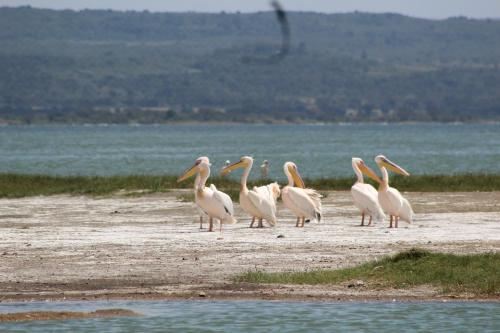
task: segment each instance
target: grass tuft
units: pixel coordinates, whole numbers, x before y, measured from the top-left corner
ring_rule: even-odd
[[[434,253],[419,249],[412,249],[387,258],[367,263],[356,267],[338,270],[318,270],[302,272],[267,273],[260,271],[251,271],[235,277],[234,281],[252,283],[307,284],[311,285],[320,284],[337,284],[351,280],[364,280],[370,287],[401,288],[413,287],[423,285],[430,285],[440,289],[444,293],[460,293],[467,292],[477,295],[500,296],[500,253],[490,253],[470,255],[458,255],[439,253]]]
[[[401,252],[390,258],[390,261],[394,263],[405,260],[411,260],[415,261],[422,258],[427,257],[431,255],[431,252],[425,250],[417,249],[414,248],[404,252]]]

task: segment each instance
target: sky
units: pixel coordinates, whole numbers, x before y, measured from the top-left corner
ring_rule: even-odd
[[[472,18],[500,18],[500,0],[280,0],[286,10],[301,11],[310,11],[332,13],[359,11],[380,13],[384,12],[399,13],[416,17],[439,19],[455,16],[464,16]],[[0,0],[0,6],[15,6],[28,5],[41,8],[62,9],[103,9],[148,11],[176,11],[221,12],[219,11],[234,12],[238,11],[247,12],[270,10],[269,0],[139,0],[10,0]]]

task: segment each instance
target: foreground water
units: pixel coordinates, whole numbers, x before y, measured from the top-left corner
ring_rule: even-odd
[[[7,304],[0,305],[0,313],[41,310],[64,311],[93,311],[100,308],[127,308],[143,314],[139,317],[58,321],[7,323],[0,324],[0,328],[2,332],[131,332],[322,332],[355,332],[359,331],[384,332],[494,332],[500,331],[500,307],[498,303],[443,303],[439,302],[419,303],[334,303],[239,301],[175,301],[139,302],[114,301],[108,302],[29,303]]]
[[[0,126],[0,172],[33,173],[68,175],[168,174],[179,174],[199,156],[205,155],[210,157],[214,168],[218,170],[225,160],[234,161],[244,154],[253,156],[259,166],[265,158],[271,162],[270,178],[282,178],[282,166],[285,161],[292,160],[298,164],[302,175],[309,178],[351,176],[351,156],[364,158],[372,166],[374,155],[384,154],[415,174],[441,174],[477,172],[500,173],[500,124],[385,124],[312,125],[182,125],[142,126],[117,125],[107,126],[60,125],[56,126]],[[259,173],[255,169],[254,176]]]

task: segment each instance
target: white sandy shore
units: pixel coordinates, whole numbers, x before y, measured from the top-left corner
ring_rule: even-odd
[[[192,203],[181,202],[176,197],[181,191],[136,197],[117,196],[102,198],[63,196],[36,197],[0,200],[0,299],[40,297],[62,293],[67,295],[118,291],[122,294],[146,289],[167,294],[180,293],[187,290],[227,283],[234,275],[250,270],[280,271],[346,267],[413,247],[456,253],[474,253],[500,250],[500,193],[406,193],[417,214],[415,223],[411,225],[400,222],[399,229],[389,229],[387,223],[371,227],[360,227],[357,212],[352,205],[349,192],[329,192],[324,201],[324,222],[306,224],[305,228],[295,228],[295,219],[280,205],[279,225],[274,228],[248,229],[249,219],[238,208],[239,224],[224,226],[223,233],[198,230],[197,212]],[[337,289],[325,287],[317,292],[323,294]]]

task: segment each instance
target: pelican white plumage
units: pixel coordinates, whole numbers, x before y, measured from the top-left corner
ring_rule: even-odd
[[[361,226],[364,226],[365,214],[370,216],[368,226],[372,225],[372,217],[378,222],[382,222],[385,218],[385,215],[378,201],[378,192],[372,185],[364,183],[363,173],[364,174],[381,184],[381,180],[372,169],[367,166],[361,158],[353,157],[352,160],[352,167],[357,177],[356,183],[351,188],[351,194],[355,205],[360,211],[362,215]]]
[[[216,189],[215,185],[211,184],[208,189],[205,185],[207,180],[210,175],[210,163],[208,157],[203,157],[198,158],[192,167],[187,170],[179,177],[177,181],[180,182],[196,174],[200,176],[195,179],[195,201],[197,205],[209,218],[209,231],[213,231],[213,219],[219,219],[221,231],[222,229],[222,223],[235,223],[233,202],[227,194]]]
[[[305,219],[314,219],[320,222],[322,213],[321,198],[322,197],[319,193],[312,189],[306,189],[303,181],[299,173],[296,165],[292,162],[286,162],[284,165],[284,172],[288,180],[288,185],[282,189],[282,199],[285,206],[292,211],[297,218],[296,227],[304,227]],[[299,224],[302,219],[302,225]]]
[[[251,190],[248,189],[247,184],[247,180],[253,164],[253,158],[248,156],[242,156],[240,160],[226,167],[222,171],[223,175],[227,174],[232,171],[239,168],[244,168],[243,175],[242,173],[239,199],[240,205],[245,212],[252,216],[252,221],[249,227],[252,227],[256,218],[259,219],[259,227],[263,227],[262,220],[265,219],[271,226],[275,226],[277,221],[276,216],[276,200],[279,196],[280,192],[279,187],[277,183],[270,184],[266,186],[255,187]]]
[[[397,189],[389,186],[389,178],[387,169],[402,175],[407,176],[411,175],[407,171],[390,160],[383,155],[377,155],[375,161],[381,170],[382,176],[382,181],[380,184],[378,191],[378,199],[381,206],[386,213],[390,215],[390,228],[392,228],[394,218],[395,224],[395,228],[397,228],[399,219],[412,223],[414,213],[410,204]]]

